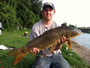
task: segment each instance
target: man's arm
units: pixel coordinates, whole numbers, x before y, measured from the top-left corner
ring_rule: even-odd
[[[29,40],[30,38],[30,41],[38,36],[34,28],[34,25],[33,28],[31,30]],[[41,51],[37,48],[33,48],[30,52],[31,53],[36,53]]]

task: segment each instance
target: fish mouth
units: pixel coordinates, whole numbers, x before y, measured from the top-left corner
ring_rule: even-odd
[[[78,34],[72,37],[72,39],[80,35],[82,33],[78,33]]]

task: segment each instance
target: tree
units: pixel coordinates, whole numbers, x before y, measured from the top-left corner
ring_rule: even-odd
[[[71,24],[68,25],[71,27],[77,27]]]
[[[19,0],[17,5],[18,7],[16,9],[17,13],[17,17],[21,17],[22,21],[23,21],[22,25],[24,29],[27,28],[31,28],[34,23],[40,19],[40,15],[41,5],[42,3],[38,1],[40,0],[26,0],[28,1],[24,0]],[[23,4],[20,4],[21,3]]]
[[[60,25],[62,26],[67,26],[67,23],[65,22]]]
[[[2,22],[3,28],[7,29],[11,29],[17,27],[15,26],[19,25],[19,22],[16,16],[16,13],[15,8],[14,8],[8,4],[1,2],[0,3],[0,11],[1,9],[0,14],[0,19]]]
[[[38,0],[0,0],[0,19],[2,22],[3,28],[8,29],[17,29],[18,26],[18,29],[31,28],[34,23],[40,19],[40,14],[42,2]]]

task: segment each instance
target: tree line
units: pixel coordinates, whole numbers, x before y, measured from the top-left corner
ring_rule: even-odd
[[[26,29],[31,28],[34,23],[39,20],[40,20],[40,15],[42,3],[40,0],[0,0],[0,20],[2,23],[3,29],[13,30],[14,29],[20,30],[21,29]]]

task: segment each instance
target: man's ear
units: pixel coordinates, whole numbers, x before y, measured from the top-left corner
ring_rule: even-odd
[[[55,9],[54,12],[53,10],[54,14],[56,13]]]

